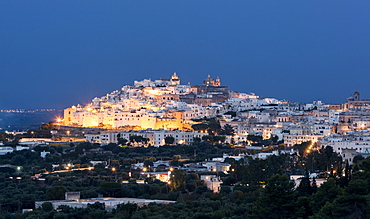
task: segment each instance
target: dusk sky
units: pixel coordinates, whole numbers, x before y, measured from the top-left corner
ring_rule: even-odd
[[[263,97],[273,97],[298,102],[311,102],[319,99],[327,103],[341,103],[355,91],[359,91],[363,99],[370,99],[370,1],[344,1],[324,0],[311,1],[243,0],[238,1],[198,0],[172,0],[124,1],[120,0],[98,1],[93,0],[79,1],[12,1],[2,0],[0,4],[0,109],[66,108],[72,105],[88,103],[92,98],[102,96],[127,84],[133,84],[134,80],[167,78],[177,71],[183,85],[189,82],[193,85],[201,84],[209,73],[212,77],[220,76],[222,85],[228,85],[231,90],[243,92],[253,92]]]

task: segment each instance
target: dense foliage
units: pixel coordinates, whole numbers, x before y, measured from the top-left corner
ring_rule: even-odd
[[[220,194],[209,191],[197,172],[187,173],[178,169],[174,170],[170,185],[151,178],[142,178],[140,171],[132,169],[131,165],[141,161],[149,170],[155,160],[168,160],[176,168],[188,162],[201,161],[215,157],[220,157],[224,153],[234,154],[246,152],[254,153],[242,148],[233,148],[229,145],[213,144],[206,141],[187,145],[181,145],[143,148],[121,147],[116,144],[102,145],[86,143],[75,145],[37,147],[32,150],[23,150],[0,156],[0,218],[366,218],[370,217],[370,159],[357,158],[355,166],[349,166],[329,147],[306,154],[302,154],[271,156],[264,160],[248,158],[239,160],[229,159],[224,160],[232,165],[228,174],[218,172],[223,182]],[[100,195],[114,197],[128,197],[173,200],[177,203],[166,205],[152,204],[142,207],[131,204],[120,205],[112,212],[108,212],[102,204],[96,203],[84,209],[75,209],[64,206],[55,211],[47,202],[40,208],[33,211],[21,214],[21,209],[34,208],[34,201],[64,199],[65,191],[81,191],[81,198],[92,198]],[[328,181],[318,187],[315,180],[309,179],[309,172],[316,172],[324,177],[328,177]],[[290,174],[300,174],[305,175],[298,186],[288,179]],[[77,168],[89,167],[91,160],[107,161],[107,165],[97,164],[93,170]],[[64,168],[66,163],[72,163],[73,171],[57,171]],[[52,152],[45,158],[40,158],[40,152],[45,150]],[[134,179],[145,179],[146,184],[136,184]],[[306,144],[295,146],[303,151]],[[125,184],[117,183],[127,179]]]

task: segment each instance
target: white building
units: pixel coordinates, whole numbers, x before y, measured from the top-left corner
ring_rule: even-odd
[[[3,146],[5,147],[0,147],[0,155],[4,155],[8,153],[11,153],[15,150],[13,148],[8,146]]]
[[[199,163],[201,165],[205,167],[206,167],[209,172],[221,172],[228,173],[228,172],[230,169],[231,165],[227,163],[223,163],[216,161],[206,161]]]
[[[181,131],[177,130],[173,131],[167,130],[142,130],[140,131],[118,132],[105,132],[98,134],[85,134],[84,139],[92,143],[108,144],[111,143],[118,143],[118,136],[123,139],[130,140],[130,137],[135,136],[140,136],[149,139],[148,143],[152,146],[160,146],[165,145],[165,141],[166,137],[174,137],[174,144],[188,144],[194,142],[194,138],[201,138],[208,133],[200,133],[196,131],[190,132],[192,131]]]
[[[213,175],[201,175],[201,180],[205,180],[204,181],[206,184],[208,189],[215,193],[216,193],[220,192],[221,188],[222,181],[219,176]]]
[[[286,146],[291,147],[295,145],[296,144],[301,144],[301,143],[310,141],[314,143],[318,141],[321,138],[325,136],[321,135],[304,135],[298,134],[292,135],[288,133],[284,133],[284,143]]]
[[[358,131],[349,133],[346,135],[339,135],[337,134],[328,136],[322,139],[318,142],[320,146],[329,146],[333,147],[333,150],[343,156],[346,152],[348,154],[353,152],[354,153],[360,154],[364,156],[366,156],[370,155],[370,131],[364,130],[360,130]],[[351,160],[348,161],[352,162]]]

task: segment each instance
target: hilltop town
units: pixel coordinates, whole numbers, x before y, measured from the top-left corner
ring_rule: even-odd
[[[216,118],[220,125],[220,129],[227,127],[232,131],[220,133],[226,137],[221,139],[225,143],[231,143],[235,145],[251,146],[254,142],[248,136],[261,136],[263,141],[273,137],[279,140],[286,148],[309,141],[315,143],[317,148],[326,145],[332,146],[337,153],[350,153],[349,162],[357,155],[370,152],[370,147],[366,142],[370,135],[367,130],[370,125],[370,100],[361,100],[359,92],[355,92],[352,97],[347,98],[343,104],[325,104],[320,101],[315,101],[311,103],[297,103],[271,98],[262,98],[253,93],[243,93],[229,90],[229,86],[223,86],[219,77],[214,79],[209,75],[204,79],[203,84],[192,86],[190,84],[182,85],[179,76],[175,73],[168,79],[134,81],[134,85],[127,85],[100,98],[96,97],[89,104],[73,106],[64,110],[64,118],[59,122],[66,126],[98,128],[104,128],[99,134],[86,134],[85,139],[90,142],[103,144],[118,143],[119,138],[129,140],[131,136],[141,136],[148,139],[144,145],[158,146],[165,145],[165,138],[169,136],[175,138],[173,144],[183,144],[192,143],[195,138],[203,138],[209,135],[221,135],[211,131],[204,121],[211,118]]]
[[[221,85],[221,79],[207,76],[201,85],[181,85],[179,76],[175,73],[168,79],[134,81],[134,85],[127,85],[102,97],[92,99],[91,103],[73,106],[64,110],[64,117],[41,125],[38,129],[31,129],[24,132],[0,132],[0,173],[1,179],[0,212],[10,218],[38,217],[43,218],[80,218],[83,213],[88,218],[115,218],[152,218],[146,211],[157,212],[153,215],[180,215],[184,218],[244,218],[249,217],[268,218],[274,209],[280,210],[283,217],[306,218],[313,216],[320,218],[327,216],[329,206],[334,213],[341,211],[341,205],[357,208],[352,199],[365,206],[369,190],[370,157],[370,100],[362,100],[358,91],[339,104],[327,104],[317,101],[310,103],[297,103],[271,98],[263,98],[253,93],[243,93],[230,90],[228,86]],[[358,208],[361,215],[369,214],[362,208]],[[270,199],[281,204],[271,205]],[[208,209],[198,206],[217,206]],[[177,213],[169,208],[182,209]],[[348,210],[347,216],[355,214]],[[289,207],[282,210],[281,205]]]
[[[187,130],[191,128],[191,120],[196,119],[215,117],[225,112],[224,105],[221,103],[229,99],[233,94],[229,90],[227,86],[221,86],[220,78],[212,79],[209,75],[204,81],[203,85],[193,86],[180,84],[180,79],[175,72],[170,79],[162,79],[153,81],[148,79],[141,81],[135,81],[133,85],[125,85],[119,90],[114,91],[107,95],[99,98],[94,98],[90,104],[73,106],[64,110],[64,124],[85,127],[124,128],[144,130],[147,129],[161,129],[168,130],[172,129]],[[237,92],[233,95],[238,96]]]

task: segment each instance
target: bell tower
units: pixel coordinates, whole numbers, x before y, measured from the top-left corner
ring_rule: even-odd
[[[217,77],[215,81],[214,87],[215,86],[221,86],[221,82],[219,77]]]
[[[359,101],[360,99],[360,93],[356,91],[356,93],[355,91],[353,97],[354,101]]]
[[[179,77],[178,77],[176,72],[174,72],[170,80],[172,83],[172,85],[179,85],[180,84],[180,80]]]

